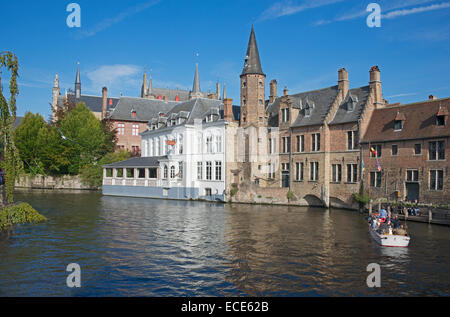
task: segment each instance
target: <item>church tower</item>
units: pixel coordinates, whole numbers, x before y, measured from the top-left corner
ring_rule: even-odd
[[[193,88],[190,94],[190,99],[199,98],[203,97],[203,94],[201,93],[200,82],[199,72],[198,67],[198,63],[196,63],[195,76],[194,74]]]
[[[265,109],[265,82],[266,76],[262,70],[254,29],[252,25],[250,37],[243,70],[240,76],[241,80],[241,126],[248,127],[249,125],[262,126],[266,126]]]

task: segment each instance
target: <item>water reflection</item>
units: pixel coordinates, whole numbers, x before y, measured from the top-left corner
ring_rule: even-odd
[[[238,205],[110,197],[103,197],[97,193],[85,193],[78,194],[58,192],[34,191],[17,193],[18,199],[29,202],[50,219],[46,224],[17,226],[12,238],[0,240],[0,295],[15,296],[194,296],[292,296],[449,295],[449,228],[408,223],[413,240],[408,249],[379,247],[368,233],[366,221],[357,213],[347,211],[266,206]],[[76,290],[65,288],[66,265],[72,261],[82,266],[83,288]],[[379,263],[382,269],[382,288],[369,290],[365,283],[368,273],[365,269],[369,263]]]

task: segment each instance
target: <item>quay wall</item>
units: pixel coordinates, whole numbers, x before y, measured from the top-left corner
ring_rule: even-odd
[[[80,176],[77,175],[75,176],[70,175],[58,176],[59,177],[38,175],[34,176],[30,175],[22,175],[17,179],[15,184],[16,188],[23,188],[46,189],[62,189],[85,190],[98,190],[98,188],[89,186],[84,184],[83,183]]]

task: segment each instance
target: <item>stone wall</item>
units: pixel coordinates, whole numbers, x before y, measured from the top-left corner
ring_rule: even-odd
[[[70,175],[56,177],[39,175],[34,176],[28,175],[20,176],[15,185],[18,188],[25,188],[48,189],[66,189],[89,190],[95,190],[98,188],[93,188],[89,186],[82,183],[80,176],[68,176]]]

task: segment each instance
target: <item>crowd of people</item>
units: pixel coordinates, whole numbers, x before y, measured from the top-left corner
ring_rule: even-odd
[[[400,222],[397,216],[392,217],[388,215],[386,210],[382,208],[378,213],[376,213],[369,217],[368,221],[372,229],[382,234],[387,234],[406,235],[406,231],[403,226]]]

